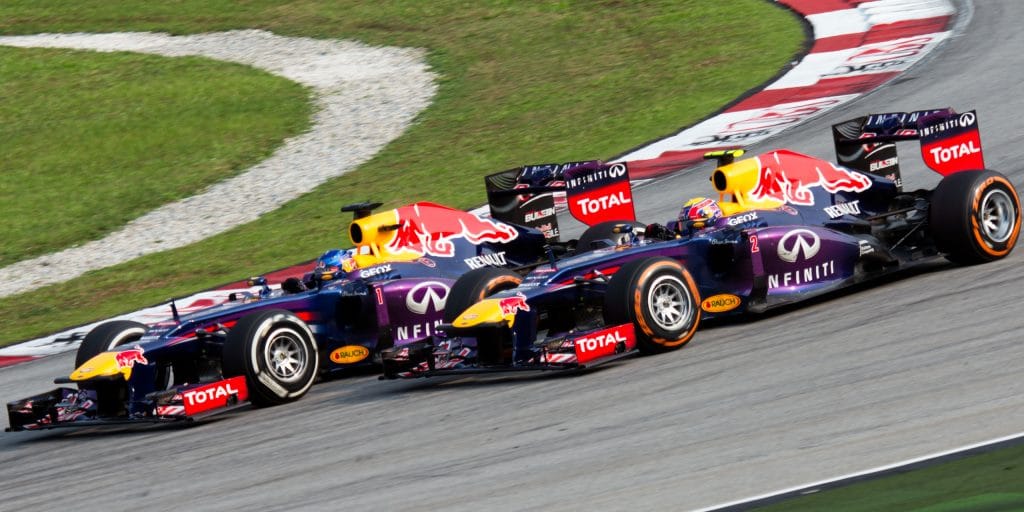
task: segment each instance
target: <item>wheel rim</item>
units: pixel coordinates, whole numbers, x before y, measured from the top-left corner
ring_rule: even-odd
[[[272,374],[279,380],[285,382],[291,382],[299,380],[302,376],[307,365],[308,357],[307,349],[300,334],[290,329],[280,329],[272,332],[265,346],[264,354],[267,367]]]
[[[672,276],[661,276],[653,282],[648,292],[647,301],[653,322],[666,331],[675,331],[682,330],[689,322],[693,314],[692,303],[690,292],[680,280]]]
[[[1006,242],[1011,237],[1016,221],[1016,215],[1014,203],[1007,193],[1000,189],[995,189],[986,193],[982,201],[980,212],[980,226],[985,238],[996,243]]]

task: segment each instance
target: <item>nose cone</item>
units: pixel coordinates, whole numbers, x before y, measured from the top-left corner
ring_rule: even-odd
[[[453,321],[452,325],[457,328],[467,328],[489,324],[496,324],[502,322],[506,322],[510,328],[513,323],[515,315],[514,311],[510,314],[505,314],[500,303],[500,299],[485,299],[471,306],[463,312]]]
[[[131,376],[131,366],[123,368],[118,362],[116,356],[117,352],[103,352],[90,359],[73,371],[70,375],[71,381],[84,381],[100,377],[110,377],[119,374],[123,374],[126,380]]]

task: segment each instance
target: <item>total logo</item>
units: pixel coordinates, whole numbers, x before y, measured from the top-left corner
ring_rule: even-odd
[[[409,311],[416,314],[421,315],[425,314],[430,308],[435,312],[439,312],[443,310],[450,290],[449,286],[442,282],[438,281],[425,281],[418,284],[411,289],[406,296],[406,306]]]
[[[384,265],[380,265],[363,270],[360,271],[360,277],[364,279],[380,275],[389,273],[392,271],[392,267],[389,263]]]
[[[633,325],[629,323],[611,327],[577,338],[573,341],[578,362],[582,364],[593,360],[626,352],[634,349],[636,344]]]
[[[946,163],[952,160],[975,154],[981,153],[981,149],[976,146],[973,140],[950,147],[936,147],[929,150],[934,160],[940,163]]]
[[[580,198],[575,202],[585,214],[594,214],[610,208],[632,203],[631,198],[626,197],[625,193],[620,191],[607,196],[595,198]]]
[[[728,226],[735,226],[746,223],[754,221],[758,219],[758,214],[755,212],[752,212],[732,217],[728,221]]]
[[[795,263],[801,258],[806,261],[812,258],[819,252],[821,244],[819,236],[811,230],[801,228],[789,231],[780,240],[777,249],[777,254],[782,261],[789,263]]]
[[[182,399],[187,406],[201,405],[213,400],[225,399],[231,395],[239,395],[239,390],[232,386],[232,382],[226,382],[223,384],[187,391],[182,393]]]

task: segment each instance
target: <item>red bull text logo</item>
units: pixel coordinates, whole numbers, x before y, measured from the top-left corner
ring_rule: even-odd
[[[413,205],[397,208],[398,225],[394,237],[387,245],[388,250],[397,254],[410,253],[440,257],[450,257],[455,255],[455,245],[452,240],[463,238],[476,245],[486,242],[505,243],[516,239],[519,233],[511,226],[478,217],[470,213],[427,203],[419,203]]]
[[[503,315],[514,315],[518,311],[530,311],[529,305],[527,304],[525,295],[520,293],[515,296],[501,299],[499,301],[499,306]]]
[[[757,157],[759,168],[758,182],[750,195],[756,199],[773,199],[797,205],[814,205],[812,187],[820,187],[830,193],[843,192],[862,192],[870,188],[872,181],[865,175],[839,167],[827,161],[785,150],[779,150]]]
[[[134,348],[115,353],[115,360],[118,368],[123,369],[132,367],[135,363],[144,364],[148,364],[148,360],[144,356],[144,350],[140,347]]]

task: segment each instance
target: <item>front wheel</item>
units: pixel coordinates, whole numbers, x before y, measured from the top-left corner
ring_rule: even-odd
[[[995,171],[985,170],[981,171],[963,171],[944,177],[932,194],[929,225],[937,246],[953,262],[964,264],[984,263],[1005,257],[1015,246],[1019,233],[1021,221],[1021,211],[1017,191],[1005,176]]]
[[[656,257],[640,260],[634,260],[622,266],[611,278],[605,295],[604,318],[606,325],[615,325],[632,322],[636,328],[637,346],[641,353],[652,354],[678,349],[692,339],[700,322],[700,299],[698,290],[688,271],[678,262],[670,258]]]
[[[290,402],[303,397],[315,381],[319,365],[319,356],[317,344],[308,326],[291,312],[284,310],[267,310],[253,313],[241,318],[228,334],[223,347],[222,369],[225,377],[242,376],[246,377],[251,402],[257,406],[269,406]]]
[[[146,330],[146,326],[138,322],[123,320],[117,320],[99,324],[85,336],[76,353],[75,364],[76,369],[93,357],[104,352],[111,351],[117,347],[138,341]]]

